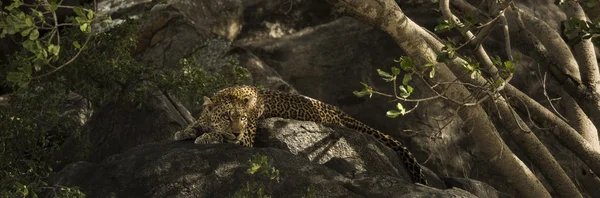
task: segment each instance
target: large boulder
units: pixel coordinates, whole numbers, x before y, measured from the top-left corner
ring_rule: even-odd
[[[454,188],[444,190],[412,183],[396,154],[388,148],[375,141],[372,137],[345,128],[324,126],[313,123],[274,118],[261,121],[259,141],[262,146],[269,145],[269,147],[248,148],[230,144],[196,145],[191,141],[174,141],[141,145],[123,153],[109,157],[100,163],[79,162],[71,164],[51,178],[52,184],[64,186],[77,186],[89,197],[230,197],[237,193],[247,193],[257,192],[259,186],[266,194],[276,197],[300,197],[310,195],[317,197],[476,197],[465,190]],[[261,156],[265,156],[269,163],[253,175],[248,172]],[[262,173],[273,168],[278,169],[278,180]]]
[[[160,93],[148,94],[145,104],[136,104],[128,102],[114,102],[98,108],[94,113],[90,119],[84,126],[83,134],[90,146],[91,162],[100,162],[108,156],[120,153],[139,145],[144,144],[169,140],[175,131],[188,125],[193,119],[187,110],[173,97]]]

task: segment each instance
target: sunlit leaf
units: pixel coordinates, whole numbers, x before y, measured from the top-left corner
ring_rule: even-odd
[[[382,69],[377,69],[378,74],[383,77],[390,78],[394,77],[390,74],[386,72],[381,70]]]
[[[84,23],[80,25],[80,30],[83,32],[87,32],[88,28],[89,23],[88,25],[88,23]]]
[[[370,94],[367,90],[364,90],[360,91],[353,91],[353,94],[357,96],[358,97],[362,97]]]
[[[55,45],[51,44],[49,44],[48,49],[48,53],[49,51],[52,55],[57,56],[58,56],[58,55],[60,51],[60,46]]]
[[[78,41],[73,41],[72,43],[75,48],[80,49],[81,47],[81,46]]]
[[[407,56],[402,56],[401,59],[400,65],[402,69],[402,70],[407,71],[412,71],[414,67],[414,64],[411,58]]]
[[[33,29],[29,35],[29,39],[32,40],[36,40],[39,36],[39,31],[37,29]]]
[[[88,19],[92,19],[94,16],[94,12],[92,10],[88,10],[87,17]]]
[[[505,60],[504,65],[508,72],[509,71],[511,73],[513,73],[515,70],[515,68],[510,61],[506,61]]]
[[[391,70],[393,75],[395,76],[400,74],[400,69],[396,67],[392,67]]]
[[[397,110],[390,110],[386,112],[386,116],[390,118],[395,118],[399,116],[400,115],[402,114]]]
[[[21,30],[21,35],[22,37],[26,37],[31,31],[32,29],[33,31],[33,28],[29,28],[27,29],[26,29],[22,31]]]
[[[408,84],[412,79],[412,74],[408,73],[409,74],[405,74],[403,78],[402,83],[404,85],[408,85]]]

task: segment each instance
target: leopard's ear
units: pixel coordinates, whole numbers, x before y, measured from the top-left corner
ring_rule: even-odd
[[[203,100],[204,100],[203,106],[204,106],[208,105],[213,104],[213,103],[210,98],[209,98],[205,96],[204,96]]]

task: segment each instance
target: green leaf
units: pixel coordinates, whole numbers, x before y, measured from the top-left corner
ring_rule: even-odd
[[[435,74],[435,67],[432,67],[431,72],[430,70],[429,77],[432,78],[433,78]]]
[[[511,73],[513,73],[515,70],[515,68],[510,61],[506,61],[505,60],[504,65],[508,72],[509,71]]]
[[[25,20],[25,23],[27,27],[29,27],[33,26],[33,19],[31,17],[27,17]]]
[[[440,54],[438,54],[437,58],[436,56],[436,61],[439,62],[444,62],[450,59],[450,58],[447,52],[443,52]]]
[[[22,45],[23,47],[28,50],[34,54],[37,54],[39,50],[37,43],[37,39],[36,41],[28,40],[27,40],[22,43]]]
[[[9,23],[9,26],[8,26],[4,29],[8,31],[6,32],[10,35],[12,35],[16,33],[16,30],[14,25],[10,25]]]
[[[88,19],[92,19],[94,16],[94,12],[91,10],[87,10],[88,12],[87,13],[87,17]]]
[[[30,13],[32,13],[32,16],[35,16],[39,18],[42,18],[43,16],[42,12],[39,11],[35,9],[31,8],[30,9]]]
[[[408,92],[404,85],[400,85],[399,87],[399,91],[402,93],[408,93]]]
[[[49,51],[52,55],[57,56],[58,56],[58,55],[60,51],[60,46],[55,45],[51,44],[49,44],[48,49],[48,53]]]
[[[88,23],[84,23],[80,25],[80,30],[83,32],[87,32],[88,30],[89,24]]]
[[[405,98],[409,97],[412,92],[413,92],[413,88],[411,86],[407,85],[400,85],[399,88],[400,93],[399,95],[404,98]]]
[[[46,59],[48,57],[48,53],[45,48],[44,49],[40,49],[37,55],[38,58],[42,59]]]
[[[397,107],[398,111],[399,109],[400,114],[405,115],[406,113],[406,111],[400,102],[399,104],[398,102]]]
[[[401,116],[401,112],[400,112],[397,110],[390,110],[386,112],[386,116],[390,118],[395,118],[399,116],[400,114]]]
[[[363,90],[364,91],[353,91],[353,94],[358,97],[362,97],[366,95],[367,94],[369,93],[367,93]]]
[[[400,65],[402,69],[402,70],[407,71],[412,71],[414,67],[414,64],[411,58],[407,56],[402,56],[401,59]]]
[[[378,74],[383,77],[389,78],[393,78],[394,77],[390,74],[386,72],[379,69],[377,69]]]
[[[364,86],[365,89],[371,89],[371,87],[367,84],[363,82],[359,82]]]
[[[51,11],[56,11],[58,8],[58,4],[55,2],[50,2],[50,7]]]
[[[39,36],[39,31],[37,29],[33,29],[29,35],[29,40],[36,40]]]
[[[400,69],[396,67],[392,67],[391,70],[393,75],[396,76],[400,74]]]
[[[455,51],[453,50],[449,50],[448,53],[448,58],[453,59],[455,54]]]
[[[75,22],[78,24],[84,24],[86,21],[87,20],[82,17],[75,17]]]
[[[470,79],[475,79],[477,77],[478,73],[478,71],[473,71],[470,76],[472,78]]]
[[[398,109],[396,110],[390,110],[386,112],[386,116],[390,117],[391,118],[395,118],[399,115],[404,115],[406,114],[406,110],[405,109],[401,103],[397,103],[396,108]]]
[[[7,81],[14,83],[18,83],[19,82],[23,79],[24,75],[24,73],[20,72],[8,72],[7,77]]]
[[[352,93],[358,97],[362,97],[366,95],[369,95],[369,97],[372,97],[372,90],[371,92],[372,88],[369,85],[363,82],[359,82],[364,86],[364,89],[360,91],[355,91]]]
[[[355,91],[352,93],[358,97],[362,97],[368,95],[370,96],[368,97],[372,97],[372,93],[370,91],[366,90],[361,90],[363,91]]]
[[[250,168],[246,171],[250,174],[253,174],[257,172],[261,167],[261,165],[256,163],[252,163]]]
[[[23,188],[22,195],[23,197],[27,197],[29,194],[29,188],[28,190],[27,186],[24,185]]]
[[[23,70],[24,75],[31,75],[32,73],[32,66],[31,64],[27,64],[22,67],[22,72]]]
[[[408,84],[412,79],[412,74],[408,73],[404,75],[402,82],[403,85],[408,85]]]
[[[27,29],[26,29],[22,31],[21,30],[21,35],[22,37],[26,37],[31,31],[32,29],[33,31],[33,28],[29,28]]]
[[[437,26],[434,29],[435,32],[438,33],[444,32],[449,30],[453,28],[454,26],[454,24],[450,21],[445,19],[440,21],[439,21]]]
[[[83,8],[79,7],[73,7],[73,11],[79,16],[83,17],[87,16],[84,14],[84,12]]]
[[[496,55],[491,57],[490,58],[493,64],[498,66],[499,65],[501,64],[501,60],[499,56]]]
[[[6,7],[4,8],[9,11],[10,11],[21,6],[22,4],[23,3],[19,0],[15,0],[14,2],[13,0],[13,3]]]
[[[504,86],[504,80],[500,79],[497,79],[495,82],[495,87],[497,88],[502,86],[503,84]]]
[[[81,46],[78,41],[73,41],[72,43],[75,48],[80,49],[81,47]]]
[[[37,71],[41,70],[42,66],[46,65],[47,63],[48,65],[48,60],[43,58],[36,58],[33,63],[34,69]]]

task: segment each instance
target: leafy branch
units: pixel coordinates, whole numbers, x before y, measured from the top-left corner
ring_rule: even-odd
[[[31,80],[39,79],[50,75],[70,64],[78,57],[85,48],[93,34],[92,23],[96,21],[111,18],[104,15],[98,15],[94,10],[76,6],[63,6],[55,0],[48,0],[36,1],[35,4],[25,4],[20,0],[13,0],[11,4],[5,7],[0,12],[0,38],[4,38],[8,35],[17,38],[19,36],[23,39],[22,46],[27,52],[27,57],[25,60],[29,63],[21,65],[16,71],[7,72],[7,81],[22,87],[26,87]],[[59,62],[62,48],[65,46],[61,41],[61,32],[59,28],[67,27],[74,26],[79,28],[87,37],[82,46],[77,40],[69,44],[80,50],[72,57],[64,62]],[[64,9],[72,9],[75,15],[67,18],[65,22],[61,23],[56,13],[59,8]],[[37,76],[33,73],[40,73]]]

